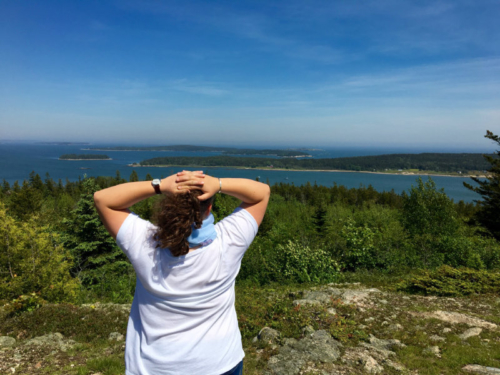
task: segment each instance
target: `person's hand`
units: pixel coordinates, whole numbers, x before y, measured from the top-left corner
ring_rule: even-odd
[[[162,179],[160,187],[162,193],[170,193],[174,194],[182,192],[187,190],[200,189],[204,176],[202,171],[185,171],[178,173]]]
[[[200,201],[202,201],[208,199],[214,195],[219,191],[220,187],[220,180],[217,178],[211,176],[205,175],[203,187],[202,185],[201,189],[203,193],[203,194],[198,197]]]
[[[175,187],[176,193],[180,192],[184,192],[187,190],[201,190],[204,184],[205,174],[201,171],[188,171],[184,170],[171,177],[175,177]]]

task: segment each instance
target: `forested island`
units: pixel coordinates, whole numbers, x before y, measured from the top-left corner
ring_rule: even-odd
[[[59,157],[59,160],[112,160],[108,155],[100,154],[64,154]]]
[[[88,145],[91,143],[83,142],[38,142],[38,144],[49,145],[62,145],[66,146],[71,145]]]
[[[335,158],[315,159],[297,159],[293,158],[279,159],[234,157],[230,156],[192,157],[159,157],[141,161],[137,166],[190,166],[248,168],[272,169],[307,170],[336,170],[389,173],[440,173],[460,175],[471,174],[482,174],[489,166],[488,162],[484,159],[483,154],[475,153],[423,153],[421,154],[396,154],[369,156]]]
[[[89,148],[89,150],[107,151],[162,151],[166,152],[170,151],[185,152],[219,152],[228,155],[259,155],[296,158],[301,157],[311,157],[311,155],[302,149],[295,150],[285,149],[267,149],[263,150],[257,149],[244,149],[221,147],[195,146],[191,145],[174,145],[172,146],[162,146],[140,147],[121,146],[117,147]]]

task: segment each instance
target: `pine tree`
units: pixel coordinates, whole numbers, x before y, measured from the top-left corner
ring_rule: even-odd
[[[89,286],[102,283],[105,278],[121,271],[128,270],[130,265],[127,261],[125,256],[115,243],[113,239],[105,229],[94,206],[93,196],[94,192],[98,190],[98,187],[93,179],[87,179],[83,181],[83,192],[80,199],[72,213],[72,218],[63,220],[66,226],[65,237],[65,247],[70,250],[74,259],[74,266],[71,272],[80,279],[83,285]]]
[[[471,179],[480,186],[473,186],[464,182],[464,186],[473,191],[481,195],[483,200],[476,201],[479,209],[476,215],[477,221],[495,238],[500,242],[500,148],[493,156],[489,155],[483,155],[486,160],[491,164],[491,168],[487,171],[488,174],[485,180],[474,177]],[[500,137],[487,130],[485,137],[495,142],[500,146]]]
[[[134,170],[133,170],[130,176],[129,181],[131,182],[135,182],[139,181],[138,175],[136,171]]]

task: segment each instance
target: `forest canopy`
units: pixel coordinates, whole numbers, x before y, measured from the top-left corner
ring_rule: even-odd
[[[253,158],[222,156],[198,157],[159,157],[141,161],[139,166],[173,165],[182,166],[229,167],[264,168],[318,170],[376,171],[381,172],[388,170],[408,170],[463,173],[471,171],[483,171],[489,168],[488,162],[483,158],[483,154],[463,153],[424,153],[420,154],[395,154],[371,156],[316,159],[309,158],[305,159],[297,159],[293,158],[287,159]]]
[[[110,160],[110,159],[108,155],[98,154],[64,154],[59,157],[60,160]]]

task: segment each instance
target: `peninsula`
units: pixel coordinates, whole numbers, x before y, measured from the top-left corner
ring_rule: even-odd
[[[175,145],[171,146],[162,146],[140,147],[122,146],[118,147],[88,148],[88,150],[101,151],[149,151],[170,152],[174,151],[179,152],[209,152],[220,153],[224,155],[252,155],[271,156],[287,158],[301,158],[310,157],[312,156],[303,149],[245,149],[221,147],[195,146],[190,145]]]
[[[64,154],[59,157],[59,160],[108,160],[112,160],[108,155],[98,154]]]
[[[481,154],[423,153],[421,154],[396,154],[369,156],[334,158],[317,159],[311,158],[304,159],[288,158],[235,157],[231,156],[189,157],[158,157],[142,161],[132,166],[170,166],[246,168],[292,170],[329,171],[346,171],[400,174],[440,174],[460,176],[483,175],[490,166]]]

